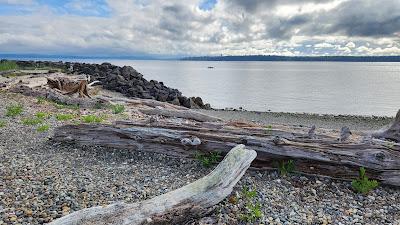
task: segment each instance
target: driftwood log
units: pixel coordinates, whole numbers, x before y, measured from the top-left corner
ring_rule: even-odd
[[[391,124],[389,128],[381,132],[378,132],[372,135],[373,137],[378,138],[385,139],[397,142],[399,143],[400,141],[400,110],[399,110],[396,115],[394,122]]]
[[[230,194],[233,188],[248,168],[256,156],[256,151],[245,149],[244,145],[238,145],[230,151],[222,162],[208,175],[192,183],[171,192],[140,202],[131,204],[119,203],[114,204],[103,207],[101,206],[81,210],[56,220],[49,225],[124,225],[149,224],[175,224],[179,222],[185,221],[191,218],[200,216],[210,211],[210,207],[216,205]]]
[[[292,129],[267,129],[256,126],[248,126],[244,123],[217,123],[201,122],[189,124],[170,122],[163,120],[150,124],[146,122],[119,122],[115,125],[68,125],[57,128],[55,132],[54,140],[64,142],[70,142],[87,145],[96,145],[108,147],[155,152],[166,154],[177,157],[193,157],[197,151],[213,152],[217,151],[224,154],[237,144],[243,144],[257,152],[257,159],[252,163],[252,167],[263,169],[270,169],[275,167],[276,163],[290,159],[294,160],[296,171],[308,174],[324,175],[341,179],[351,179],[356,178],[360,167],[365,167],[369,177],[380,180],[384,184],[400,186],[400,145],[396,143],[372,139],[350,139],[344,142],[338,140],[337,136],[315,133],[311,139],[306,131],[302,133]],[[187,144],[188,140],[201,140],[195,145]]]

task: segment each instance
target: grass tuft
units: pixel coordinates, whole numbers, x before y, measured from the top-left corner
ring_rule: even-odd
[[[22,114],[23,110],[23,106],[21,105],[11,105],[6,108],[6,116],[11,117],[15,117],[21,114]]]
[[[57,114],[56,117],[57,120],[60,121],[65,121],[70,120],[74,118],[74,115],[72,114]]]
[[[292,160],[290,160],[286,162],[285,161],[281,161],[278,165],[278,170],[281,176],[286,176],[290,173],[293,173],[295,169],[294,161]]]
[[[222,156],[217,152],[211,152],[213,153],[203,154],[199,153],[195,155],[195,159],[201,163],[203,167],[209,168],[212,165],[218,162],[221,157],[222,159]]]
[[[50,117],[52,115],[50,113],[42,112],[38,112],[34,115],[39,119],[45,119]]]
[[[47,132],[49,130],[50,126],[46,124],[39,126],[37,129],[38,132]]]
[[[113,105],[111,106],[112,112],[115,114],[117,114],[121,113],[125,111],[125,109],[124,105],[116,104],[118,105]]]
[[[0,61],[0,71],[4,71],[17,69],[18,67],[15,61],[11,61],[5,60],[4,61]]]
[[[32,125],[30,126],[37,125],[43,123],[43,120],[39,118],[26,118],[22,120],[22,123],[25,125]]]
[[[100,123],[102,122],[104,118],[102,117],[101,117],[94,115],[85,115],[87,116],[82,116],[81,118],[83,122],[88,123]]]
[[[6,121],[0,120],[0,128],[7,126],[6,125]]]

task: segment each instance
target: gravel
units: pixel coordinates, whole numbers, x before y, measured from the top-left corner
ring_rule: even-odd
[[[183,186],[207,174],[213,168],[204,168],[196,161],[185,159],[177,159],[158,154],[105,148],[93,146],[79,146],[54,143],[51,139],[53,128],[64,123],[73,123],[73,121],[60,122],[52,118],[46,121],[52,128],[47,132],[39,133],[34,126],[24,126],[20,121],[23,117],[32,116],[35,112],[47,110],[54,113],[61,110],[49,105],[38,105],[33,98],[0,93],[0,120],[5,120],[8,124],[0,130],[0,224],[43,224],[82,208],[108,204],[118,201],[123,201],[128,203],[150,198]],[[188,221],[187,224],[247,224],[241,220],[246,213],[245,205],[255,205],[259,202],[262,217],[249,224],[400,224],[400,189],[391,187],[380,187],[365,195],[356,194],[351,189],[350,182],[294,174],[287,177],[280,177],[276,171],[259,171],[251,170],[246,173],[235,188],[232,195],[215,207],[211,214],[199,219]],[[13,103],[20,103],[24,105],[24,114],[15,118],[5,117],[5,107]],[[256,191],[256,196],[245,198],[243,192],[245,187]]]

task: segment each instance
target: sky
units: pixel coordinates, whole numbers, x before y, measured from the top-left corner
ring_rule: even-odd
[[[136,56],[140,55],[159,56],[265,55],[305,56],[324,55],[400,55],[400,0],[167,0],[12,0],[0,0],[0,54],[48,54],[94,56]]]

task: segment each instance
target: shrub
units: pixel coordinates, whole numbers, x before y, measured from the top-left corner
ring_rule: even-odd
[[[48,125],[42,125],[38,127],[37,130],[39,132],[47,132],[49,130],[50,126]]]
[[[6,126],[6,122],[2,120],[0,120],[0,128],[5,127]]]
[[[87,116],[82,116],[82,120],[86,123],[101,123],[103,120],[103,118],[95,115],[85,115]]]
[[[278,170],[281,176],[286,176],[290,173],[293,173],[295,169],[294,161],[292,160],[290,160],[286,162],[285,161],[281,161],[278,166]]]
[[[365,194],[379,186],[379,185],[378,181],[374,180],[370,180],[366,175],[366,171],[364,167],[361,167],[359,173],[359,178],[355,180],[353,180],[351,184],[353,189],[357,192],[360,193]]]
[[[198,160],[204,167],[208,168],[212,165],[218,162],[221,157],[220,153],[216,152],[211,152],[213,153],[203,154],[196,154],[195,156],[196,160]]]
[[[112,105],[111,108],[114,114],[118,114],[124,112],[125,108],[124,105],[120,105],[118,104],[116,105]]]
[[[26,118],[22,120],[22,123],[25,125],[37,125],[43,123],[43,120],[39,118]]]
[[[74,115],[72,114],[57,114],[56,117],[57,120],[60,121],[65,121],[70,120],[74,118]]]
[[[22,114],[23,110],[23,106],[21,105],[11,105],[6,108],[6,116],[11,117],[15,117],[21,114]]]
[[[17,69],[18,67],[15,61],[10,61],[6,60],[4,61],[0,61],[0,71],[4,71]]]

